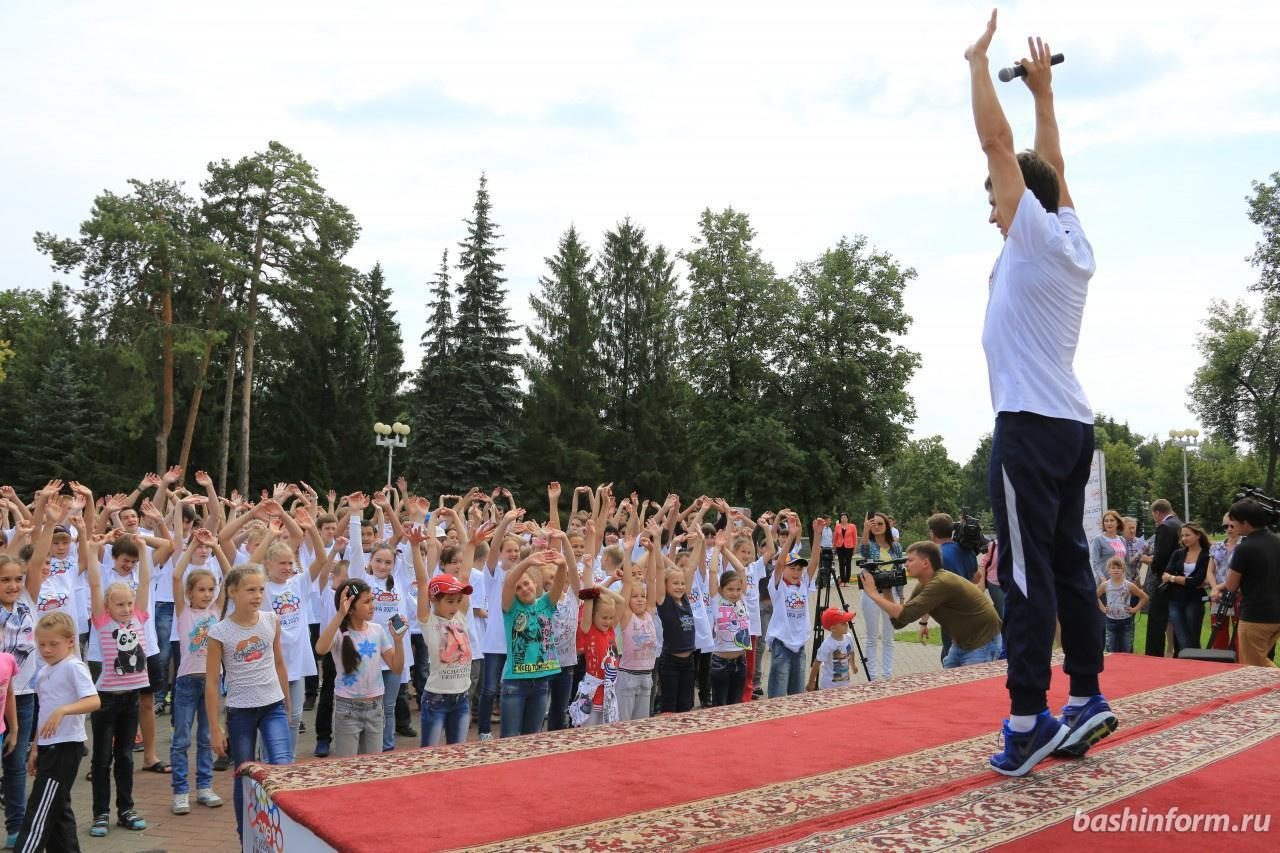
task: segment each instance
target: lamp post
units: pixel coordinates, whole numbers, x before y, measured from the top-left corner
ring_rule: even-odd
[[[1199,429],[1187,429],[1185,430],[1170,430],[1169,435],[1173,442],[1182,448],[1184,499],[1184,512],[1183,521],[1190,521],[1189,491],[1188,476],[1187,454],[1188,450],[1195,450],[1198,446]]]
[[[390,425],[380,422],[373,424],[373,430],[376,435],[375,441],[377,446],[384,446],[388,448],[387,485],[391,483],[393,457],[395,448],[403,448],[407,446],[407,436],[411,431],[409,426],[398,421]]]

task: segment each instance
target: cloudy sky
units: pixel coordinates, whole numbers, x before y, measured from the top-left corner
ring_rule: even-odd
[[[127,177],[183,179],[194,192],[210,159],[243,157],[275,138],[299,151],[318,168],[325,187],[356,214],[364,230],[350,261],[364,270],[381,260],[415,361],[426,283],[445,248],[455,249],[480,171],[487,171],[504,243],[514,317],[528,320],[527,297],[560,233],[572,222],[592,240],[627,215],[672,249],[687,247],[701,209],[731,206],[751,214],[764,255],[784,274],[846,235],[862,233],[920,273],[904,296],[914,322],[908,343],[924,357],[911,388],[917,401],[916,435],[942,435],[952,456],[964,462],[992,421],[980,340],[987,276],[1001,239],[986,222],[985,167],[972,129],[963,48],[980,33],[990,6],[948,2],[698,2],[281,2],[91,3],[5,4],[1,12],[0,252],[4,287],[45,287],[54,277],[30,240],[36,229],[71,235],[101,189],[124,190]],[[991,53],[993,69],[1026,54],[1025,36],[1039,33],[1068,58],[1054,78],[1069,183],[1098,260],[1076,366],[1094,406],[1149,434],[1196,425],[1183,401],[1198,359],[1194,339],[1212,298],[1242,298],[1255,275],[1245,261],[1259,235],[1245,215],[1250,183],[1280,169],[1280,64],[1272,36],[1280,27],[1280,5],[1273,2],[1094,2],[1005,4]],[[1032,142],[1032,103],[1022,84],[997,85],[1021,146]]]

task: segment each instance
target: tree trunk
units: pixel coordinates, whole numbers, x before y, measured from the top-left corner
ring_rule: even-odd
[[[227,482],[229,459],[229,448],[234,390],[235,383],[239,335],[238,331],[233,331],[229,345],[229,352],[224,400],[224,407],[220,443],[219,473],[217,481],[219,493],[223,495],[227,493]]]
[[[173,301],[171,272],[166,268],[164,274],[164,282],[162,294],[163,357],[162,378],[162,410],[160,427],[156,436],[156,471],[163,473],[168,467],[168,441],[173,428],[174,414],[174,356]]]
[[[195,381],[180,453],[179,466],[185,470],[188,462],[206,378],[213,350],[213,334],[218,320],[220,304],[223,296],[223,289],[221,284],[215,294],[207,330],[205,348],[200,363]]]
[[[1278,461],[1280,461],[1280,435],[1273,433],[1270,437],[1268,450],[1269,454],[1268,470],[1264,490],[1268,495],[1275,495],[1274,491],[1276,484]]]
[[[254,263],[251,279],[245,333],[245,346],[243,360],[242,401],[238,475],[239,487],[242,494],[247,496],[249,492],[250,428],[252,385],[254,362],[255,327],[259,284],[263,261],[265,219],[259,219],[254,251]]]

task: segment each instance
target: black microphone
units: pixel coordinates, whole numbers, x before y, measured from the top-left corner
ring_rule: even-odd
[[[998,72],[998,77],[1001,82],[1009,82],[1016,78],[1026,77],[1027,72],[1025,67],[1020,64],[1009,67],[1003,68]],[[1050,61],[1051,65],[1061,64],[1065,58],[1062,53],[1056,53],[1051,56]]]

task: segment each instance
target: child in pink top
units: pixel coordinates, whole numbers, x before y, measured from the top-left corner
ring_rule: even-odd
[[[662,577],[659,558],[651,537],[661,535],[656,528],[640,538],[640,545],[647,553],[637,565],[630,562],[634,543],[629,538],[624,544],[624,573],[620,597],[623,603],[618,616],[620,656],[616,690],[619,720],[645,719],[650,715],[654,670],[658,649],[655,619],[656,597],[653,592]]]
[[[138,586],[136,592],[125,582],[114,582],[103,591],[97,554],[106,542],[103,536],[95,536],[87,556],[93,630],[98,631],[103,665],[96,687],[101,700],[100,708],[92,713],[93,748],[91,770],[94,821],[89,833],[96,837],[106,836],[109,827],[112,765],[115,764],[117,824],[137,832],[148,825],[134,809],[132,748],[139,724],[139,689],[149,685],[144,635],[152,567],[147,546],[138,546]],[[117,541],[112,551],[122,552],[122,543]]]
[[[11,654],[0,652],[0,708],[4,709],[0,716],[0,733],[4,733],[4,754],[8,755],[12,748],[9,742],[13,741],[15,746],[18,733],[17,704],[13,695],[13,686],[12,681],[19,669],[15,658]]]

